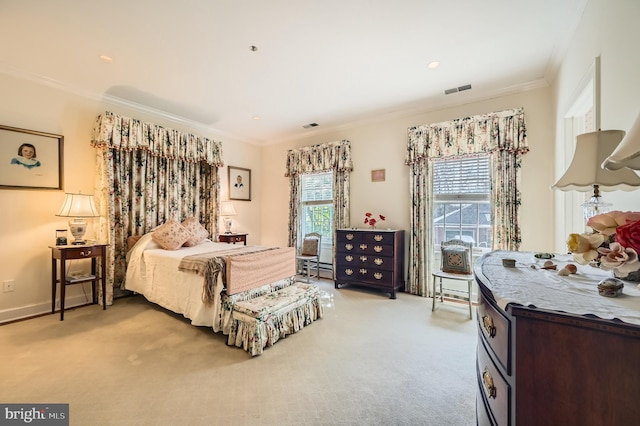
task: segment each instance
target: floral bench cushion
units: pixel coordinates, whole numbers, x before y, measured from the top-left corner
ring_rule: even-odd
[[[314,285],[297,282],[292,285],[256,298],[235,303],[233,307],[233,320],[228,339],[228,345],[241,346],[253,356],[261,354],[264,347],[273,345],[276,341],[288,334],[292,334],[319,318],[321,318],[323,313],[319,298],[319,288]]]

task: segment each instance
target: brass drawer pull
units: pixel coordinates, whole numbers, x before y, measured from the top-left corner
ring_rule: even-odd
[[[348,263],[349,262],[353,261],[353,256],[349,255],[347,255],[346,257],[345,255],[345,259]]]
[[[374,273],[374,277],[379,280],[383,277],[383,274],[379,272],[375,272],[377,273]]]
[[[488,315],[483,315],[482,318],[482,322],[483,326],[487,333],[491,338],[495,337],[496,333],[496,328],[493,321],[492,317]]]
[[[497,390],[494,384],[493,379],[490,373],[489,372],[487,367],[486,366],[482,374],[483,383],[486,391],[489,398],[496,398]]]
[[[354,234],[346,234],[346,239],[348,240],[352,240],[354,238]]]
[[[377,254],[378,253],[382,252],[383,248],[382,246],[374,246],[374,250]]]
[[[377,242],[379,242],[383,240],[385,238],[381,235],[376,234],[374,237],[374,240]]]
[[[346,269],[345,271],[346,275],[350,275],[349,276],[353,274],[353,270],[351,269]]]
[[[375,258],[374,261],[374,263],[378,266],[382,265],[384,262],[385,261],[381,258]]]
[[[368,247],[367,244],[361,244],[360,247],[360,249],[364,250]]]
[[[360,256],[360,261],[365,262],[366,262],[368,258],[366,257],[368,256]]]
[[[345,244],[345,248],[348,250],[352,250],[353,249],[353,245],[351,244]]]
[[[359,270],[360,274],[367,274],[367,269],[363,268]]]
[[[84,252],[86,251],[81,251],[80,254],[82,256],[86,256],[84,257],[91,256],[92,252],[91,250],[87,250],[89,251]]]

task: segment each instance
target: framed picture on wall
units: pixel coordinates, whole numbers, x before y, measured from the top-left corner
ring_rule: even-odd
[[[229,200],[251,201],[251,170],[243,168],[231,166],[228,166],[228,186]]]
[[[48,189],[59,190],[63,189],[62,185],[63,173],[63,136],[54,134],[5,126],[0,125],[0,189]]]

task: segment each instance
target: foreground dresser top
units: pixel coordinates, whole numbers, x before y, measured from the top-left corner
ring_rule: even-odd
[[[612,276],[611,272],[577,264],[570,255],[557,255],[552,260],[557,266],[558,270],[545,270],[541,268],[546,260],[535,258],[534,253],[527,252],[494,251],[486,254],[475,263],[474,270],[475,274],[490,291],[499,307],[505,309],[509,303],[581,315],[591,314],[604,319],[618,319],[628,323],[640,325],[640,290],[636,283],[625,282],[622,295],[615,298],[602,297],[598,293],[597,285],[600,280]],[[557,273],[566,263],[572,263],[579,267],[577,274],[562,276]],[[502,258],[511,258],[516,260],[516,268],[503,267]]]

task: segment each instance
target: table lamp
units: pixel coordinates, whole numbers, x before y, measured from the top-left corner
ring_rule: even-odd
[[[83,238],[87,228],[87,221],[83,218],[90,217],[99,217],[92,195],[67,193],[63,204],[60,210],[56,215],[62,217],[72,217],[73,219],[69,221],[70,230],[74,238],[73,244],[78,246],[87,243]]]
[[[232,219],[229,217],[237,214],[235,210],[232,202],[228,201],[222,201],[221,204],[221,215],[223,219],[225,227],[225,234],[231,234]]]
[[[634,171],[625,169],[612,171],[603,169],[601,165],[612,152],[623,138],[625,132],[618,130],[610,130],[606,131],[599,131],[578,135],[576,146],[572,160],[564,175],[551,187],[566,191],[575,190],[584,192],[593,190],[593,194],[589,201],[582,204],[584,211],[585,220],[599,214],[608,212],[612,204],[603,201],[599,190],[609,191],[620,190],[628,191],[640,186],[640,178]]]

